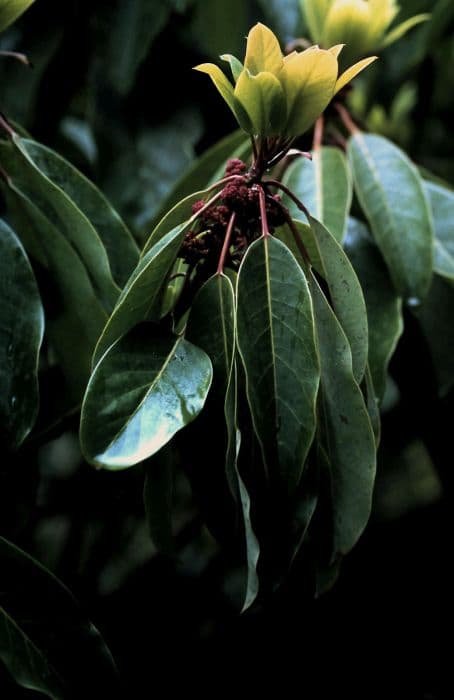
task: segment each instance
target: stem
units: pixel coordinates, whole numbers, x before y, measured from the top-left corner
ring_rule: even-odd
[[[265,185],[271,185],[279,189],[285,193],[296,205],[305,215],[309,221],[310,215],[308,210],[305,206],[293,193],[293,192],[279,181],[274,179],[270,179],[264,182]]]
[[[0,127],[4,129],[10,137],[11,138],[13,138],[16,134],[12,127],[11,127],[2,113],[0,113]]]
[[[229,247],[230,242],[236,216],[236,212],[233,212],[230,217],[226,232],[220,257],[217,269],[217,274],[221,275],[223,272],[225,261]]]
[[[322,144],[324,128],[324,118],[322,113],[318,118],[315,124],[313,139],[313,145],[312,147],[314,151],[319,150]]]
[[[270,235],[266,210],[266,206],[265,193],[264,189],[258,184],[258,189],[260,209],[260,214],[262,229],[262,236],[265,238],[270,237]]]
[[[10,51],[6,51],[2,50],[1,52],[0,50],[0,56],[3,57],[8,57],[13,58],[17,60],[23,64],[28,67],[32,67],[32,65],[28,58],[26,54]]]
[[[251,136],[250,138],[251,140],[252,148],[254,159],[254,161],[256,161],[258,157],[257,147],[256,142],[254,136]]]
[[[310,257],[298,230],[295,225],[294,221],[293,221],[287,208],[280,202],[276,202],[276,200],[273,200],[274,204],[277,204],[281,210],[294,239],[296,245],[305,263],[311,268],[311,262]]]
[[[344,106],[339,103],[335,103],[334,106],[338,113],[344,125],[351,135],[354,135],[360,131],[353,121],[348,111]]]
[[[329,130],[329,134],[332,139],[334,144],[338,146],[345,152],[347,147],[347,142],[343,135],[342,135],[340,131],[333,126],[330,126]]]

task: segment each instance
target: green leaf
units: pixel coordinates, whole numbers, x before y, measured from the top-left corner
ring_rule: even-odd
[[[33,426],[39,409],[38,367],[39,355],[44,329],[44,314],[35,278],[24,249],[13,231],[0,218],[0,412],[0,436],[5,435],[8,444],[12,447],[19,447]]]
[[[33,142],[15,135],[9,149],[4,148],[1,157],[3,167],[11,178],[21,186],[26,186],[28,197],[58,231],[62,237],[66,238],[78,253],[90,276],[95,290],[107,311],[111,310],[119,294],[119,288],[114,282],[106,250],[98,233],[92,224],[78,206],[59,185],[54,183],[47,175],[47,168],[56,178],[58,171],[64,180],[72,168],[67,168],[64,161],[47,149]]]
[[[150,537],[157,550],[166,554],[172,554],[174,550],[174,543],[172,533],[172,508],[173,496],[175,455],[169,444],[146,462],[143,498]]]
[[[319,369],[315,346],[313,312],[306,279],[298,263],[284,244],[273,238],[267,237],[260,239],[251,245],[244,258],[239,272],[237,289],[238,345],[246,375],[248,401],[250,405],[256,434],[261,446],[268,476],[282,488],[292,493],[298,483],[315,432],[315,404],[319,381]]]
[[[107,319],[106,314],[97,298],[88,274],[77,252],[28,197],[28,190],[23,182],[19,188],[15,180],[9,179],[8,186],[5,190],[9,211],[12,216],[15,228],[27,250],[38,259],[47,272],[49,285],[48,299],[43,295],[43,303],[46,309],[46,333],[60,361],[69,384],[72,400],[76,401],[81,399],[89,377],[91,356],[96,342]]]
[[[232,495],[241,507],[244,532],[247,566],[247,575],[245,596],[243,610],[247,609],[254,601],[258,592],[257,564],[260,551],[259,544],[253,530],[250,511],[251,507],[249,495],[238,469],[238,458],[241,442],[241,434],[238,427],[237,410],[237,369],[235,359],[235,297],[232,283],[227,276],[216,274],[207,281],[199,291],[193,303],[188,321],[186,336],[203,349],[211,359],[213,367],[213,384],[210,396],[210,410],[213,410],[213,400],[223,411],[226,424],[226,476]]]
[[[173,336],[152,323],[141,323],[117,341],[101,359],[94,371],[88,385],[82,408],[80,439],[83,452],[88,461],[97,466],[115,470],[129,467],[150,457],[171,440],[175,433],[190,423],[203,408],[212,379],[212,366],[207,354],[179,336]]]
[[[192,205],[202,199],[206,200],[210,193],[209,189],[205,189],[191,194],[186,197],[175,205],[158,223],[151,233],[141,253],[142,258],[171,230],[182,224],[186,224],[192,213]]]
[[[432,276],[433,256],[433,229],[429,204],[418,171],[403,152],[393,144],[381,136],[358,133],[351,138],[348,149],[357,195],[371,227],[372,232],[387,264],[394,284],[400,295],[413,306],[421,302],[428,292]]]
[[[138,247],[131,234],[122,220],[103,195],[88,179],[66,160],[55,152],[40,144],[30,140],[22,139],[19,144],[22,151],[38,170],[66,195],[88,221],[95,231],[106,251],[111,272],[115,282],[119,287],[123,286],[137,263],[139,255]],[[104,261],[104,253],[98,259]]]
[[[172,9],[172,3],[167,0],[117,0],[109,5],[105,12],[106,34],[106,45],[100,49],[103,54],[103,66],[106,71],[109,82],[120,94],[127,94],[133,86],[137,71],[147,54],[153,41],[159,34],[168,20]]]
[[[284,184],[303,202],[313,217],[323,223],[337,240],[341,242],[346,231],[348,214],[350,209],[352,197],[352,185],[345,156],[339,149],[331,147],[322,147],[313,151],[312,161],[302,157],[295,160],[285,172]],[[290,211],[292,218],[301,220],[302,214],[293,201],[287,198],[285,202]]]
[[[454,193],[448,189],[439,185],[428,182],[424,182],[424,187],[429,198],[432,210],[435,232],[434,271],[440,275],[450,280],[454,280]]]
[[[30,5],[35,1],[33,0],[0,0],[0,32],[2,32],[27,10]]]
[[[93,366],[97,363],[108,347],[135,325],[139,322],[152,319],[159,320],[159,315],[156,311],[155,303],[162,287],[174,263],[183,240],[187,222],[177,226],[161,239],[143,256],[124,288],[97,344],[93,358]]]
[[[452,311],[454,307],[454,289],[452,284],[441,277],[434,275],[430,291],[422,307],[416,310],[416,315],[424,333],[432,358],[436,377],[438,382],[439,394],[443,396],[447,395],[454,385],[454,325],[452,321]]]
[[[369,345],[369,365],[373,385],[380,402],[383,398],[386,384],[388,366],[403,330],[402,303],[400,298],[395,291],[391,282],[387,268],[378,250],[365,225],[355,219],[350,219],[348,233],[345,242],[345,249],[353,265],[362,287],[365,299],[368,321]]]
[[[310,217],[310,223],[316,243],[322,267],[322,274],[328,284],[331,300],[337,317],[350,343],[353,365],[353,373],[358,383],[363,378],[368,356],[368,329],[366,308],[362,289],[354,270],[342,248],[326,228],[314,218]]]
[[[235,152],[246,143],[249,145],[249,141],[242,130],[237,130],[219,141],[206,151],[187,169],[161,204],[158,212],[154,217],[154,222],[148,227],[153,229],[165,215],[182,200],[190,195],[196,190],[200,190],[207,186],[220,168],[223,172],[228,158],[238,157]]]
[[[98,696],[104,692],[111,697],[115,697],[119,681],[116,668],[110,652],[98,631],[86,617],[68,589],[44,567],[10,542],[0,536],[0,566],[2,573],[0,584],[0,659],[18,684],[25,688],[39,691],[54,700],[64,700],[68,698],[83,697],[90,691]]]
[[[352,372],[352,358],[348,340],[322,292],[315,278],[311,275],[310,286],[314,308],[321,368],[320,399],[322,437],[330,468],[331,494],[333,514],[333,559],[349,551],[357,541],[364,529],[370,516],[376,466],[375,441],[366,406],[361,392]]]

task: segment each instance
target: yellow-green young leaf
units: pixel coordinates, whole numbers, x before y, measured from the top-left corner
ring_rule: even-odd
[[[279,134],[284,129],[286,114],[286,102],[282,87],[278,79],[271,72],[262,72],[255,76],[250,74],[246,68],[240,75],[235,88],[235,95],[246,111],[249,117],[252,129],[251,133],[265,136]]]
[[[246,54],[244,66],[253,76],[261,72],[270,72],[274,74],[278,73],[282,65],[283,58],[279,43],[273,32],[268,27],[258,22],[251,30],[248,36]]]
[[[324,23],[329,9],[333,2],[333,0],[300,0],[300,3],[311,37],[314,42],[320,42]]]
[[[312,161],[305,158],[297,158],[286,171],[283,181],[306,207],[312,216],[324,224],[337,240],[341,242],[346,230],[348,214],[350,209],[352,197],[352,183],[345,156],[338,148],[328,147],[313,150]],[[287,198],[285,202],[293,219],[300,219],[303,215],[291,199]]]
[[[317,47],[312,47],[286,61],[279,77],[284,89],[287,101],[287,135],[292,136],[304,133],[324,110],[331,100],[334,93],[338,70],[337,58],[328,51],[321,50]]]
[[[15,21],[20,15],[24,13],[35,0],[0,0],[0,32],[4,31],[7,27]]]
[[[272,237],[260,239],[251,245],[242,261],[237,284],[237,341],[246,376],[247,394],[256,434],[262,449],[263,457],[270,479],[282,493],[292,493],[298,484],[315,431],[315,404],[319,381],[319,367],[315,347],[313,311],[305,276],[294,257],[284,244]]]
[[[351,53],[354,49],[355,55],[361,55],[368,46],[367,39],[370,21],[370,12],[367,3],[356,0],[343,0],[343,2],[334,1],[325,18],[321,40],[322,46],[330,46],[341,43],[346,45],[345,53]]]
[[[434,234],[430,206],[418,171],[405,154],[391,142],[380,136],[358,132],[350,139],[348,150],[358,199],[365,213],[376,241],[384,257],[397,292],[411,305],[417,305],[427,294],[432,279]]]
[[[401,38],[411,29],[421,23],[428,21],[431,16],[429,13],[423,13],[418,15],[411,17],[397,26],[388,33],[380,45],[379,48],[383,49]]]
[[[229,63],[234,81],[236,83],[241,73],[244,69],[243,64],[234,56],[230,54],[224,54],[219,57],[223,60]]]
[[[356,63],[345,71],[340,75],[336,82],[335,89],[335,93],[339,92],[339,91],[349,83],[360,73],[368,66],[376,60],[377,60],[377,56],[373,56],[364,59]]]
[[[152,323],[140,323],[109,348],[95,368],[88,385],[82,408],[80,435],[82,451],[88,461],[96,466],[114,470],[130,467],[150,457],[170,441],[177,432],[194,420],[203,408],[212,380],[212,365],[206,353],[182,338],[171,334]]]
[[[320,391],[320,408],[321,414],[319,438],[329,467],[333,516],[333,559],[348,552],[355,544],[366,526],[371,511],[376,465],[376,453],[375,440],[368,413],[361,391],[352,374],[352,361],[349,343],[330,306],[312,273],[310,279],[310,288],[313,301],[321,370]]]
[[[1,435],[12,448],[19,447],[33,426],[39,409],[38,376],[38,367],[39,353],[44,330],[44,314],[34,274],[22,245],[10,227],[0,219],[0,410]]]
[[[196,66],[195,70],[208,74],[219,92],[232,111],[242,129],[251,134],[251,124],[247,114],[242,106],[235,97],[233,86],[219,67],[214,64],[206,63]]]

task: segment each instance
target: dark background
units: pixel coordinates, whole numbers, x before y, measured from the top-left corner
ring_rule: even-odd
[[[45,564],[69,586],[104,636],[119,666],[124,684],[118,697],[147,699],[164,690],[219,693],[223,688],[243,694],[275,689],[281,698],[296,694],[306,698],[338,697],[441,699],[453,697],[451,632],[453,624],[451,559],[453,478],[451,449],[452,395],[444,373],[434,362],[437,352],[408,313],[405,332],[391,365],[392,380],[385,403],[375,507],[371,523],[354,552],[345,561],[338,581],[331,591],[314,601],[303,562],[271,601],[239,616],[240,568],[237,560],[222,552],[198,519],[186,481],[179,477],[175,510],[178,556],[175,560],[156,553],[148,537],[142,505],[143,474],[140,468],[117,474],[96,472],[83,462],[77,444],[77,417],[69,417],[44,436],[39,427],[19,453],[8,455],[0,469],[0,532]],[[267,21],[284,42],[305,34],[297,3],[289,0],[205,2],[178,0],[66,2],[38,0],[21,21],[0,38],[3,49],[26,51],[33,63],[33,70],[3,58],[0,64],[0,109],[38,139],[67,157],[101,187],[128,222],[138,239],[142,241],[164,196],[197,154],[236,127],[208,80],[190,67],[226,51],[242,56],[248,27],[257,20]],[[454,15],[448,2],[401,2],[405,16],[436,8],[432,24],[418,28],[383,55],[351,98],[358,120],[404,147],[415,161],[449,183],[454,184],[453,140],[450,136],[454,114]],[[0,668],[0,694],[5,700],[35,696],[14,687]],[[52,379],[49,375],[42,391],[44,413],[51,403]],[[449,349],[450,337],[440,339]]]

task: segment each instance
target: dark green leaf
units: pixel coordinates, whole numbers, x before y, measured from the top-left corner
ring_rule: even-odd
[[[166,445],[158,453],[148,460],[145,466],[145,476],[143,497],[149,532],[152,540],[158,551],[168,554],[172,554],[174,550],[174,545],[172,533],[172,515],[175,455],[170,445]]]
[[[46,310],[46,332],[57,354],[69,383],[73,401],[81,399],[89,376],[91,356],[96,342],[106,321],[107,317],[96,296],[90,279],[85,268],[76,251],[34,204],[29,198],[27,190],[17,186],[14,180],[9,180],[5,192],[8,202],[8,208],[15,224],[15,228],[26,248],[48,269],[50,289],[47,299],[42,299]]]
[[[170,231],[187,222],[192,213],[192,205],[196,202],[202,199],[208,199],[209,194],[209,190],[205,189],[191,194],[176,204],[159,222],[153,230],[144,246],[143,250],[141,254],[142,258]]]
[[[395,291],[391,282],[387,268],[374,242],[371,238],[366,226],[356,219],[350,219],[348,233],[345,242],[345,248],[359,278],[364,294],[367,309],[369,340],[369,365],[373,384],[377,396],[381,402],[385,390],[388,365],[403,329],[402,308],[401,300]]]
[[[411,305],[415,306],[423,300],[429,289],[432,275],[433,257],[433,229],[429,205],[422,181],[415,167],[401,150],[383,137],[358,132],[351,139],[349,145],[349,155],[353,170],[356,192],[370,225],[374,236],[386,262],[392,279],[398,293]]]
[[[454,384],[454,328],[453,319],[454,297],[454,289],[453,285],[437,275],[434,275],[432,286],[423,306],[417,310],[417,317],[420,323],[429,346],[433,361],[435,373],[438,381],[439,392],[441,396],[446,395]]]
[[[123,94],[127,93],[133,85],[137,70],[146,56],[153,41],[158,35],[168,20],[172,7],[170,0],[121,0],[116,0],[109,4],[105,14],[106,30],[106,42],[103,66],[107,71],[109,81],[117,91]]]
[[[234,357],[235,349],[235,299],[232,283],[224,274],[212,276],[199,291],[194,301],[188,321],[187,330],[187,337],[197,343],[209,356],[213,365],[213,385],[210,399],[215,399],[225,415],[227,439],[226,458],[226,475],[232,495],[241,506],[245,539],[247,566],[247,576],[245,597],[243,610],[247,609],[254,601],[258,592],[257,565],[260,549],[252,527],[250,510],[251,506],[248,492],[238,470],[238,457],[241,441],[241,435],[238,428],[237,411],[237,371]]]
[[[65,238],[77,254],[85,267],[97,294],[107,310],[111,310],[119,294],[119,289],[113,279],[106,251],[100,238],[90,222],[78,207],[61,188],[54,184],[32,159],[27,150],[29,147],[32,154],[35,149],[34,143],[14,135],[12,143],[7,146],[2,145],[0,159],[2,166],[14,184],[26,193],[28,198],[41,213],[52,225],[61,238]]]
[[[19,446],[33,426],[39,409],[38,372],[39,353],[44,330],[44,314],[34,275],[24,249],[14,233],[4,222],[0,219],[0,416],[0,432],[5,435],[8,443],[13,447]]]
[[[435,236],[434,265],[434,271],[440,275],[450,280],[454,280],[454,192],[444,187],[433,183],[425,182],[424,186],[430,201],[434,223]]]
[[[24,687],[42,692],[55,700],[83,697],[91,693],[98,695],[104,693],[115,698],[118,679],[116,668],[110,652],[98,631],[86,617],[67,588],[40,564],[14,545],[0,537],[0,567],[2,573],[0,583],[0,658],[17,682]]]
[[[319,381],[319,369],[315,346],[313,311],[306,279],[299,265],[287,247],[275,238],[267,237],[259,240],[250,246],[242,263],[238,278],[238,344],[246,374],[248,399],[251,409],[255,431],[260,442],[268,474],[272,480],[281,479],[281,487],[293,491],[299,481],[307,454],[314,436],[315,426],[315,404]]]
[[[173,336],[152,323],[142,323],[131,330],[113,345],[96,366],[87,388],[82,408],[81,425],[81,444],[84,455],[94,465],[114,470],[129,467],[150,457],[171,440],[174,434],[192,421],[203,407],[212,380],[212,366],[207,354],[179,336]]]
[[[320,402],[322,439],[329,463],[333,517],[333,558],[346,553],[352,548],[365,528],[370,515],[376,466],[375,441],[364,399],[352,373],[352,356],[347,338],[316,281],[312,275],[311,288],[317,332],[321,369]]]
[[[352,199],[352,186],[345,156],[339,149],[332,147],[322,147],[313,151],[312,161],[302,157],[294,161],[286,171],[284,182],[291,190],[304,204],[313,217],[323,223],[337,240],[341,242],[346,231],[347,221]],[[286,203],[293,219],[301,219],[302,213],[291,200],[287,198]]]
[[[110,267],[114,280],[119,287],[123,286],[137,263],[139,255],[137,246],[128,229],[101,192],[81,173],[71,164],[53,151],[34,141],[22,139],[19,146],[23,152],[33,163],[35,167],[57,187],[64,192],[71,201],[88,220],[98,235],[106,251]]]
[[[362,289],[354,270],[341,247],[327,229],[318,221],[310,217],[310,223],[314,236],[322,267],[322,274],[328,284],[332,303],[340,323],[350,343],[353,365],[353,373],[357,381],[361,381],[366,367],[368,352],[368,329],[366,308]]]
[[[153,308],[166,278],[174,263],[183,240],[187,222],[177,226],[161,239],[143,256],[124,288],[97,344],[93,359],[93,366],[97,363],[109,346],[135,325],[142,321],[151,319],[159,321],[159,313],[153,313]]]

